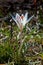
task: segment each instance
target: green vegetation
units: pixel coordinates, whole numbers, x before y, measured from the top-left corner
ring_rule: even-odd
[[[12,29],[13,31],[11,31],[11,25],[9,24],[9,22],[7,22],[7,23],[4,21],[4,23],[6,23],[5,27],[4,25],[2,27],[0,27],[0,39],[1,41],[0,41],[0,63],[8,63],[8,65],[10,65],[11,64],[12,65],[14,63],[15,65],[28,65],[28,60],[31,60],[31,59],[37,59],[38,57],[41,57],[41,59],[43,59],[43,48],[42,47],[40,47],[40,44],[42,46],[43,45],[43,29],[42,28],[38,29],[36,28],[38,26],[34,27],[32,30],[30,25],[30,26],[31,31],[27,30],[26,27],[27,25],[24,27],[23,31],[21,32],[21,35],[20,35],[19,39],[17,37],[20,31],[16,24],[14,25],[12,24]],[[38,15],[39,16],[38,19],[40,24],[43,24],[42,11],[41,10],[39,11],[39,15]],[[3,38],[5,38],[5,36],[8,36],[8,39],[5,39],[3,40]],[[1,11],[0,11],[0,16],[2,16]],[[12,32],[12,38],[11,38],[11,32]],[[35,47],[35,52],[34,52],[34,47]],[[38,54],[35,54],[36,51]],[[29,23],[29,25],[31,24]],[[8,26],[10,26],[9,28]],[[8,28],[6,28],[7,26]],[[37,52],[37,50],[39,51]],[[2,36],[1,36],[2,33]],[[39,31],[37,32],[37,31]],[[5,42],[5,41],[7,41]],[[1,23],[2,24],[2,23]],[[8,24],[7,24],[8,23]],[[34,25],[33,25],[34,26]],[[29,27],[29,26],[28,27]],[[40,47],[40,48],[39,47]],[[26,55],[27,54],[27,55]],[[31,56],[30,56],[31,55]]]

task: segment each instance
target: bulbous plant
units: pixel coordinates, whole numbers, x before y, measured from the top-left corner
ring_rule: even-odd
[[[5,43],[0,45],[0,63],[5,63],[9,61],[10,62],[14,61],[14,63],[15,65],[28,65],[28,62],[26,61],[26,59],[25,59],[25,54],[26,54],[28,48],[28,45],[25,45],[25,43],[27,43],[27,41],[29,41],[30,38],[33,38],[36,39],[38,42],[41,42],[39,40],[41,40],[40,36],[38,35],[35,37],[36,34],[34,34],[34,31],[36,31],[36,30],[33,30],[30,32],[30,34],[26,34],[26,35],[24,35],[23,39],[21,38],[20,40],[22,41],[20,42],[20,47],[18,43],[18,39],[16,38],[16,40],[15,41],[14,44],[11,44],[11,43],[7,43],[6,44]],[[28,13],[26,13],[25,15],[22,14],[21,16],[17,12],[15,17],[12,14],[10,15],[14,21],[14,20],[19,28],[21,33],[27,22],[28,23],[34,17],[34,15],[28,19]],[[4,33],[7,32],[6,35],[8,35],[9,36],[10,33],[9,33],[9,31],[6,30],[6,31],[4,31]],[[24,29],[24,33],[26,33],[26,29]],[[15,28],[16,30],[15,31],[18,29]],[[24,40],[25,40],[25,43],[24,43]],[[21,34],[22,35],[22,34]],[[20,36],[21,37],[21,36]],[[38,38],[38,39],[37,39]]]

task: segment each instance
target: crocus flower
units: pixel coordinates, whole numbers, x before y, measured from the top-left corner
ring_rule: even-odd
[[[29,19],[28,16],[28,11],[27,14],[26,12],[24,16],[22,13],[21,17],[17,12],[15,17],[11,14],[12,19],[15,21],[20,30],[22,30],[27,23],[31,21],[30,20],[35,16],[33,14]]]

